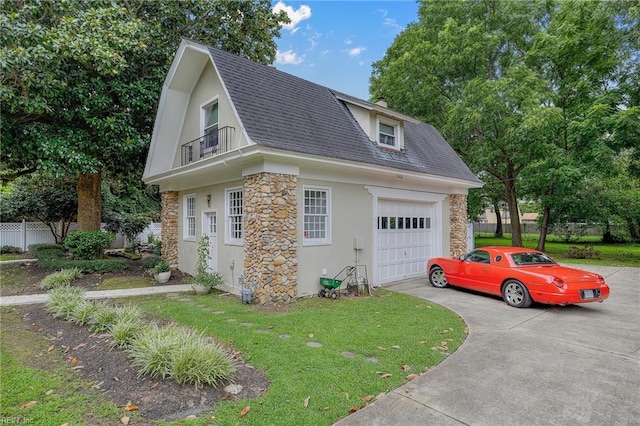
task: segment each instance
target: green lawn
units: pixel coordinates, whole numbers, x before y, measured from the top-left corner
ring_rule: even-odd
[[[400,294],[380,290],[372,297],[348,297],[335,301],[315,297],[301,300],[279,312],[241,303],[236,296],[192,296],[191,301],[171,300],[161,296],[139,299],[138,304],[148,313],[200,330],[241,351],[243,358],[266,374],[272,385],[265,396],[259,399],[220,403],[213,414],[220,425],[246,424],[251,425],[328,425],[348,415],[350,409],[366,405],[368,400],[396,388],[410,380],[409,374],[419,374],[440,362],[460,346],[466,337],[466,325],[457,315],[435,304]],[[239,420],[240,413],[246,405],[251,407],[248,415]],[[208,416],[203,416],[202,423],[193,422],[188,424],[206,424]],[[320,347],[307,346],[308,342],[319,343]]]
[[[568,243],[561,242],[552,239],[547,241],[545,245],[545,252],[560,263],[587,264],[615,266],[625,266],[640,267],[640,244],[603,244],[594,240],[584,239],[580,241]],[[593,246],[600,254],[600,259],[571,259],[566,257],[565,254],[571,246],[582,247],[586,244]],[[511,245],[511,237],[508,235],[503,238],[483,237],[476,236],[475,241],[475,247],[495,245],[504,246]],[[535,248],[537,244],[537,235],[532,235],[526,234],[523,238],[524,247]]]
[[[22,327],[19,313],[14,308],[4,307],[0,309],[2,319],[0,332],[0,369],[2,377],[0,381],[0,418],[4,423],[21,424],[54,425],[104,424],[119,424],[121,410],[114,404],[105,400],[97,391],[92,390],[91,383],[81,381],[75,372],[69,369],[56,352],[47,350],[49,345],[45,340]]]

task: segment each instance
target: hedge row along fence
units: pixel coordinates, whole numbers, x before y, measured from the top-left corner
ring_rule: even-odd
[[[112,258],[87,260],[72,259],[66,256],[63,246],[56,244],[33,244],[29,246],[29,252],[37,258],[38,266],[44,269],[55,270],[59,270],[76,268],[84,273],[96,273],[101,274],[113,272],[121,272],[128,269],[129,265],[127,259],[110,259]]]

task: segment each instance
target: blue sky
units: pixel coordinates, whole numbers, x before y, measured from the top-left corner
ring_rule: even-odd
[[[274,64],[277,69],[359,98],[367,100],[370,96],[368,90],[372,67],[372,63],[381,59],[398,34],[411,22],[417,21],[418,3],[413,0],[352,0],[346,1],[328,0],[295,1],[283,0],[273,0],[274,10],[285,10],[293,22],[281,29],[281,38],[277,40],[278,51],[277,58]]]

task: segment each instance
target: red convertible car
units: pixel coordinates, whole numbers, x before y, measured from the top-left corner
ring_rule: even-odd
[[[597,274],[559,265],[542,252],[526,248],[497,246],[495,247],[482,247],[457,258],[433,258],[428,261],[427,270],[429,281],[434,287],[443,288],[449,286],[465,288],[484,293],[501,296],[507,304],[519,308],[529,307],[534,301],[545,304],[563,305],[604,301],[610,295],[610,290],[603,277]]]

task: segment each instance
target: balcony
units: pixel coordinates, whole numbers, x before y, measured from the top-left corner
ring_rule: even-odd
[[[234,135],[235,128],[227,126],[220,128],[216,133],[211,133],[199,138],[183,144],[181,147],[181,166],[182,166],[207,158],[222,154],[230,150]]]

